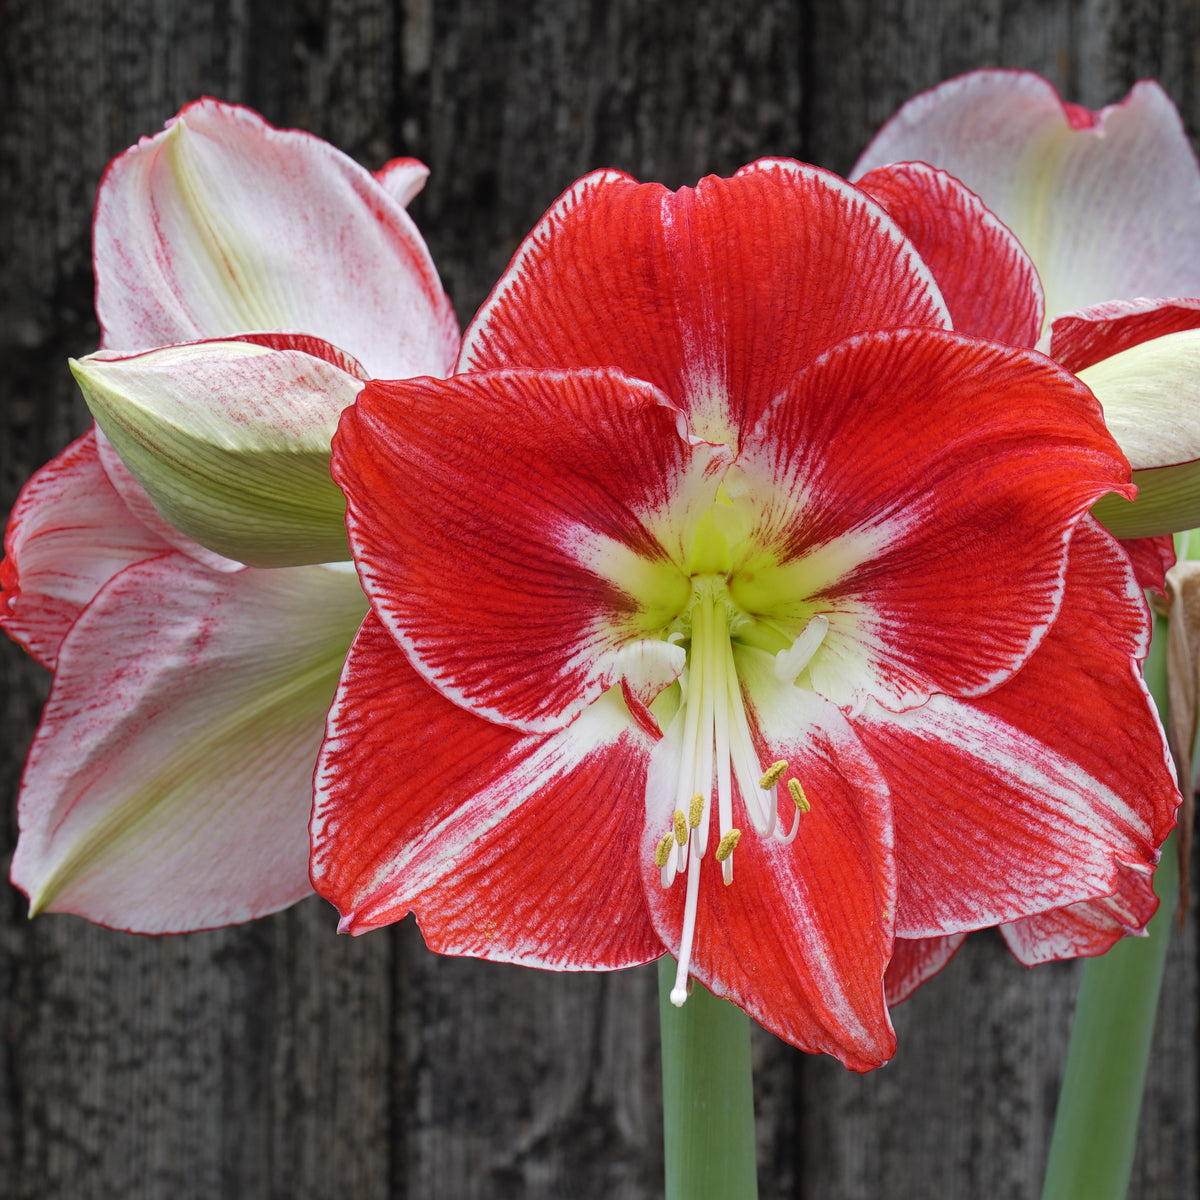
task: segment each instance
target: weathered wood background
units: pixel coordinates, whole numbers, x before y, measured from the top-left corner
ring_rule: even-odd
[[[569,181],[606,164],[675,186],[767,154],[793,155],[845,171],[876,126],[910,93],[982,64],[1034,68],[1090,107],[1118,99],[1138,77],[1157,76],[1200,133],[1200,10],[1195,0],[755,0],[529,0],[0,0],[0,506],[6,510],[27,475],[86,425],[63,360],[94,348],[88,216],[104,163],[200,93],[248,103],[276,124],[312,129],[373,167],[401,152],[425,159],[434,174],[414,209],[463,319],[470,316],[525,231]],[[661,1194],[654,970],[605,976],[559,976],[431,956],[410,926],[354,940],[334,937],[332,912],[316,899],[254,926],[159,940],[109,933],[64,916],[25,921],[22,899],[11,890],[0,896],[0,1195],[7,1200],[554,1198],[639,1200]],[[814,1200],[1029,1200],[1037,1195],[1077,975],[1073,963],[1025,972],[991,936],[977,936],[944,974],[897,1013],[901,1051],[892,1066],[863,1079],[762,1036],[756,1041],[762,1197]],[[1198,1196],[1196,920],[1172,950],[1132,1195],[1140,1200],[1193,1200]],[[48,680],[8,643],[1,647],[4,839],[10,847],[18,774]]]

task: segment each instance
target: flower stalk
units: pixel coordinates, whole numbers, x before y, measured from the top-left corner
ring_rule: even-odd
[[[1178,886],[1178,866],[1173,835],[1164,846],[1153,884],[1161,905],[1148,926],[1146,938],[1124,938],[1104,954],[1084,964],[1041,1200],[1126,1200],[1135,1151],[1141,1105]],[[1154,638],[1145,668],[1146,679],[1164,721],[1167,717],[1166,622],[1156,617]]]
[[[662,1055],[666,1200],[757,1200],[752,1073],[750,1055],[750,1017],[733,1003],[715,997],[693,978],[687,1002],[678,1008],[670,999],[675,980],[675,962],[666,954],[658,963]]]

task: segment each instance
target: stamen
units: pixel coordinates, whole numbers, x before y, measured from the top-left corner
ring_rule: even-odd
[[[695,829],[700,826],[703,814],[704,804],[704,797],[699,791],[692,796],[690,804],[688,819],[688,824],[691,829]]]
[[[686,844],[688,837],[688,825],[684,814],[681,810],[676,809],[673,815],[673,832],[675,841],[682,847]]]
[[[783,682],[794,683],[796,679],[808,666],[812,658],[822,644],[829,628],[829,620],[825,615],[817,614],[812,617],[790,647],[777,653],[775,657],[774,670],[777,678]]]
[[[784,760],[779,760],[774,762],[762,775],[759,781],[759,788],[767,792],[774,789],[788,768],[788,762]]]
[[[666,867],[669,860],[674,840],[674,832],[672,831],[664,835],[657,845],[654,857],[655,866],[661,869]]]
[[[723,862],[730,857],[740,840],[741,832],[739,828],[732,828],[722,837],[714,856],[717,862]]]
[[[807,798],[800,782],[794,778],[790,778],[787,783],[788,790],[798,810],[802,813],[807,813],[811,811],[811,805]]]

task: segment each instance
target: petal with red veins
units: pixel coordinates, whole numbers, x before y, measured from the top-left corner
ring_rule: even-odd
[[[1116,892],[1125,868],[1149,868],[1172,825],[1179,798],[1163,736],[1137,666],[1149,643],[1146,607],[1125,555],[1095,523],[1084,521],[1074,535],[1062,609],[1047,637],[1020,672],[993,693],[968,703],[938,695],[921,708],[894,715],[870,704],[854,727],[892,786],[898,873],[897,933],[904,938],[928,937],[1007,922]]]
[[[957,331],[1024,347],[1034,347],[1041,334],[1044,315],[1044,298],[1035,267],[1015,236],[984,205],[976,195],[949,174],[922,163],[907,162],[877,168],[859,179],[858,185],[879,202],[896,221],[933,272]]]
[[[1137,869],[1118,862],[1118,889],[1113,895],[1056,909],[1001,926],[1001,932],[1014,955],[1027,966],[1071,958],[1096,956],[1104,953],[1123,937],[1143,935],[1145,926],[1157,910],[1158,900],[1153,890],[1152,873],[1146,868]]]
[[[356,934],[397,920],[413,909],[427,942],[435,951],[565,970],[615,969],[659,957],[663,949],[649,922],[640,886],[638,857],[648,743],[615,693],[602,697],[565,730],[549,735],[526,735],[482,719],[440,697],[412,668],[376,617],[371,616],[353,644],[334,704],[318,769],[312,831],[312,876],[315,888],[343,912],[342,928]]]
[[[1030,72],[984,70],[953,79],[908,101],[877,134],[851,172],[852,179],[887,163],[918,160],[950,172],[972,190],[1019,239],[1038,269],[1050,315],[1116,298],[1200,295],[1200,170],[1178,113],[1163,89],[1150,80],[1137,83],[1123,101],[1093,114],[1063,103],[1050,82]]]
[[[73,912],[104,925],[143,932],[176,932],[244,921],[288,906],[308,893],[306,825],[311,801],[311,780],[327,711],[346,650],[367,606],[355,577],[348,569],[313,567],[217,574],[176,553],[128,568],[109,582],[75,623],[60,650],[55,681],[27,762],[18,805],[20,836],[12,867],[12,881],[30,897],[32,911]]]
[[[1058,607],[1070,530],[1099,495],[1127,486],[1128,471],[1088,390],[1040,355],[942,331],[913,330],[867,335],[844,342],[799,376],[748,437],[726,486],[759,512],[747,545],[759,548],[731,574],[730,595],[745,612],[767,615],[796,636],[812,615],[827,616],[830,628],[809,667],[811,686],[841,706],[861,705],[870,694],[891,709],[921,704],[934,691],[966,696],[991,690],[1018,668],[1042,638]]]
[[[1110,301],[1056,317],[1052,322],[1049,350],[1050,356],[1074,373],[1139,344],[1171,333],[1200,328],[1200,299],[1140,299]]]
[[[301,329],[320,336],[354,354],[377,377],[447,373],[458,350],[457,324],[424,242],[393,191],[332,146],[307,133],[274,129],[248,109],[203,99],[184,108],[163,133],[143,141],[113,161],[100,187],[94,227],[97,309],[107,348],[137,350],[260,329]]]
[[[656,385],[686,413],[695,432],[708,440],[732,442],[787,385],[797,371],[839,339],[872,328],[949,325],[945,307],[927,268],[890,218],[863,193],[824,171],[786,160],[762,160],[729,179],[708,177],[675,193],[610,170],[587,175],[562,196],[527,238],[466,334],[458,369],[612,367]]]
[[[685,651],[661,639],[665,626],[682,612],[692,593],[685,562],[693,531],[715,497],[730,452],[683,436],[679,414],[651,385],[610,372],[477,372],[448,379],[368,384],[356,406],[345,413],[334,445],[333,472],[348,496],[348,526],[361,576],[375,610],[422,674],[448,698],[494,720],[535,733],[565,726],[622,676],[644,700],[679,675]]]
[[[889,1007],[901,1003],[917,990],[921,985],[944,969],[966,938],[966,932],[939,937],[916,939],[896,938],[885,978],[886,999]]]
[[[1173,535],[1165,535],[1121,541],[1121,546],[1129,558],[1139,586],[1165,596],[1165,574],[1176,562]]]
[[[170,552],[171,546],[135,517],[112,486],[99,461],[94,433],[90,432],[74,442],[32,477],[22,490],[11,513],[4,542],[6,556],[0,566],[0,626],[46,667],[54,668],[61,643],[75,620],[106,582],[131,564]]]
[[[91,410],[120,457],[170,524],[221,556],[258,566],[287,566],[347,558],[343,497],[328,475],[329,445],[341,411],[352,402],[363,384],[330,358],[245,340],[200,342],[121,357],[110,354],[71,362],[72,369]]]
[[[758,835],[741,820],[742,835],[733,854],[732,883],[727,887],[710,854],[699,865],[699,898],[690,971],[715,994],[728,997],[769,1029],[805,1051],[831,1054],[855,1071],[869,1070],[890,1059],[896,1043],[884,1003],[883,976],[891,950],[894,903],[890,813],[886,783],[835,706],[775,678],[770,655],[743,647],[735,653],[757,747],[764,761],[784,758],[812,804],[791,844]],[[648,825],[642,844],[643,879],[655,927],[669,950],[680,946],[686,876],[664,889],[652,856],[660,829]],[[796,807],[781,783],[780,820],[785,830],[796,820]]]

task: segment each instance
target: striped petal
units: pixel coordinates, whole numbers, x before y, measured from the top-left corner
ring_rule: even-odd
[[[896,938],[885,978],[886,999],[890,1008],[906,999],[922,984],[940,972],[946,966],[965,940],[966,932],[940,937],[916,939]]]
[[[604,696],[567,729],[550,735],[525,735],[482,719],[440,697],[411,667],[377,618],[371,616],[353,644],[334,703],[317,773],[312,833],[314,886],[343,913],[341,928],[359,934],[415,911],[427,943],[440,953],[470,955],[562,970],[612,969],[650,960],[663,952],[646,914],[637,863],[648,743],[616,695]]]
[[[529,235],[465,336],[459,371],[515,367],[559,368],[612,367],[654,384],[687,413],[693,431],[708,440],[736,443],[738,431],[749,426],[799,370],[835,342],[860,331],[901,326],[947,326],[947,312],[925,265],[891,220],[867,196],[826,172],[787,160],[761,160],[727,180],[709,177],[676,193],[609,170],[587,175],[564,194]]]
[[[141,350],[258,329],[304,329],[348,350],[378,378],[447,373],[458,349],[457,324],[422,238],[394,193],[403,171],[394,165],[385,184],[328,144],[304,132],[276,130],[248,109],[204,99],[184,108],[161,134],[142,141],[111,163],[98,195],[94,230],[97,310],[107,349]],[[402,197],[413,192],[412,171],[399,189]]]
[[[803,1050],[831,1054],[853,1070],[866,1071],[890,1059],[896,1043],[884,1003],[883,978],[890,953],[894,892],[888,786],[835,706],[776,678],[771,655],[745,647],[737,651],[737,669],[744,686],[756,743],[765,761],[784,759],[801,784],[812,810],[802,816],[794,842],[759,836],[742,821],[728,887],[711,857],[689,867],[689,878],[664,889],[652,855],[660,829],[649,825],[641,847],[645,886],[655,927],[668,947],[680,945],[686,886],[697,868],[699,893],[690,971],[716,994],[729,997],[763,1025]],[[788,830],[797,819],[797,807],[782,784],[778,802],[781,827]]]
[[[1118,888],[1112,895],[1048,911],[1001,927],[1001,932],[1014,955],[1027,966],[1071,958],[1096,956],[1104,953],[1124,936],[1144,936],[1146,925],[1157,910],[1158,900],[1154,893],[1152,871],[1118,862]]]
[[[176,553],[130,567],[112,579],[75,623],[60,650],[55,681],[27,762],[18,807],[20,837],[12,868],[12,881],[30,897],[32,911],[74,912],[100,924],[143,932],[174,932],[244,921],[287,906],[308,893],[306,825],[311,797],[311,778],[329,705],[347,646],[367,606],[352,571],[321,567],[217,574]]]
[[[976,195],[949,174],[922,163],[905,162],[877,168],[859,179],[858,185],[879,202],[895,220],[931,269],[950,313],[955,331],[982,336],[1017,346],[1033,347],[1041,334],[1044,315],[1044,297],[1035,267],[1016,237],[984,205]]]
[[[897,933],[908,938],[936,936],[1010,921],[1116,892],[1126,868],[1144,871],[1157,861],[1157,849],[1171,828],[1179,796],[1161,732],[1137,665],[1148,645],[1148,622],[1143,599],[1125,556],[1093,522],[1083,522],[1075,533],[1062,608],[1052,630],[1023,669],[993,694],[968,702],[937,696],[920,709],[893,715],[871,704],[854,727],[887,778],[893,792],[898,880]]]
[[[771,550],[735,567],[730,595],[747,612],[769,614],[795,637],[813,614],[825,615],[830,628],[809,668],[810,685],[841,706],[861,706],[870,695],[892,709],[921,705],[934,691],[966,696],[990,691],[1017,669],[1041,639],[1058,608],[1070,531],[1089,505],[1111,489],[1128,490],[1126,468],[1088,391],[1037,353],[1012,349],[941,331],[917,330],[861,336],[841,344],[800,376],[753,430],[729,480],[728,489],[759,503],[758,523],[745,544]]]
[[[877,134],[851,172],[855,180],[875,168],[893,162],[922,161],[958,177],[1017,237],[1035,263],[1045,291],[1047,312],[1054,315],[1119,297],[1200,295],[1200,171],[1178,113],[1165,92],[1153,81],[1138,82],[1122,102],[1094,113],[1063,101],[1049,82],[1030,72],[985,70],[955,78],[907,102]]]
[[[54,668],[60,645],[74,622],[106,582],[129,565],[170,552],[171,546],[134,516],[113,487],[99,460],[93,431],[74,442],[30,479],[18,497],[5,532],[5,558],[0,564],[0,627],[45,666]]]
[[[606,689],[626,678],[635,689],[655,693],[679,675],[684,651],[661,640],[661,629],[683,610],[691,591],[685,568],[693,531],[715,497],[729,451],[689,439],[679,431],[680,414],[652,386],[611,372],[477,372],[448,379],[368,384],[356,406],[344,415],[335,444],[333,474],[348,495],[348,526],[359,570],[375,610],[422,675],[445,696],[478,714],[533,733],[567,725]]]

